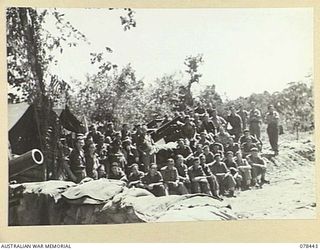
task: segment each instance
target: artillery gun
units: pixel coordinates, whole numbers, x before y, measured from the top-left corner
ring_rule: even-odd
[[[37,149],[33,149],[21,155],[9,156],[9,179],[10,183],[9,188],[9,205],[10,207],[18,205],[24,189],[23,185],[16,182],[19,180],[19,175],[23,174],[29,170],[36,168],[42,165],[44,159],[43,155],[41,151]]]

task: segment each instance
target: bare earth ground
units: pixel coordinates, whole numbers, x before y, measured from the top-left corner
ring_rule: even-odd
[[[237,198],[226,198],[225,201],[231,205],[233,211],[237,214],[239,219],[312,219],[316,218],[316,202],[315,169],[315,150],[313,134],[306,132],[299,135],[300,139],[296,141],[296,135],[290,134],[284,134],[279,137],[279,148],[280,152],[278,156],[271,156],[270,146],[266,134],[264,134],[262,139],[264,144],[262,153],[268,163],[267,175],[266,178],[270,180],[270,184],[266,184],[260,189],[237,192]]]

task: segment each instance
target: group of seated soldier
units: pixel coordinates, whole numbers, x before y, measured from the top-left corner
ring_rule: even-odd
[[[116,131],[111,121],[100,127],[92,125],[89,132],[85,135],[78,134],[72,149],[66,140],[62,140],[63,156],[63,165],[69,179],[79,184],[86,176],[95,179],[105,178],[119,180],[126,183],[129,188],[135,187],[147,189],[156,196],[163,196],[173,194],[186,194],[201,193],[221,198],[221,196],[235,196],[235,190],[247,190],[253,187],[259,187],[268,182],[265,178],[266,164],[259,154],[261,150],[261,143],[246,129],[241,129],[241,133],[236,129],[230,130],[238,133],[232,135],[226,129],[226,122],[213,110],[210,114],[206,113],[200,115],[196,113],[192,115],[182,115],[179,124],[181,132],[176,147],[162,163],[156,162],[156,154],[154,150],[154,143],[145,125],[135,127],[135,131],[130,131],[128,124],[123,124],[121,131]]]

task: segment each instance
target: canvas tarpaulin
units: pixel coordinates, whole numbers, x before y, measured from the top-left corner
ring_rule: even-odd
[[[65,109],[61,112],[60,117],[59,117],[61,125],[66,129],[73,132],[78,133],[82,133],[84,129],[84,127],[82,123],[72,114],[68,106],[66,105]]]
[[[127,188],[122,181],[102,179],[98,180],[93,180],[80,184],[75,184],[71,182],[52,182],[32,183],[25,185],[26,189],[20,204],[15,208],[10,208],[10,217],[11,225],[62,224],[103,224],[171,221],[221,220],[231,220],[236,218],[231,209],[225,203],[206,195],[197,194],[189,195],[173,195],[161,197],[156,197],[147,190],[138,188]],[[18,211],[19,217],[14,217],[16,216]]]
[[[39,127],[38,129],[39,123],[41,118],[37,116],[34,103],[30,105],[27,103],[20,103],[16,104],[8,104],[8,118],[9,140],[11,145],[12,153],[17,154],[21,154],[35,148],[41,149]],[[67,106],[61,113],[59,118],[59,122],[61,126],[70,131],[74,132],[79,133],[83,131],[83,127],[81,122],[73,115]],[[51,109],[49,115],[50,119],[48,120],[49,126],[54,127],[56,123],[58,117],[56,113]]]
[[[21,154],[35,148],[40,148],[40,141],[38,128],[36,120],[35,113],[34,105],[29,105],[26,103],[21,103],[17,104],[8,104],[8,121],[9,135],[9,139],[11,146],[12,153],[17,154]]]

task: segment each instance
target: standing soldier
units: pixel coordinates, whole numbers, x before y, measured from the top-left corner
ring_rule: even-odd
[[[227,123],[223,117],[219,116],[216,109],[213,109],[212,112],[212,116],[211,121],[212,121],[214,126],[216,130],[216,134],[218,131],[219,133],[220,127],[225,126],[226,126]]]
[[[136,142],[137,148],[137,149],[140,155],[140,159],[144,166],[144,172],[148,172],[150,165],[150,164],[155,162],[154,147],[154,143],[151,137],[147,132],[147,128],[144,124],[141,128],[141,132],[137,138],[137,144]]]
[[[240,116],[242,120],[242,126],[243,130],[247,128],[248,116],[249,116],[248,111],[244,110],[244,109],[242,105],[239,107],[239,111],[236,113]]]
[[[241,135],[242,131],[243,124],[242,119],[240,116],[241,115],[236,114],[236,110],[234,106],[231,106],[230,108],[230,112],[232,112],[228,116],[226,120],[231,126],[232,128],[228,131],[230,134],[235,136],[235,140],[238,141]]]
[[[270,144],[272,149],[273,150],[275,155],[278,155],[278,144],[279,124],[279,116],[278,112],[274,110],[274,106],[273,105],[269,105],[268,108],[268,112],[265,118],[267,124],[268,124],[267,128],[267,132],[269,139]]]
[[[256,104],[255,102],[251,102],[251,109],[249,115],[249,126],[250,134],[254,136],[260,141],[260,137],[261,131],[260,129],[262,121],[261,114],[261,112],[256,108]]]
[[[86,171],[86,167],[84,151],[83,152],[84,141],[83,136],[79,135],[76,140],[75,147],[70,154],[69,159],[69,164],[72,174],[71,176],[72,180],[78,183],[87,176]]]
[[[98,159],[98,155],[96,153],[96,146],[92,141],[88,146],[88,151],[85,153],[86,169],[87,176],[95,180],[98,179],[99,175],[98,174],[99,169],[101,166]]]
[[[190,121],[190,117],[188,114],[185,118],[185,122],[181,127],[181,131],[183,138],[187,138],[189,141],[194,139],[196,132],[196,127],[194,123]]]

